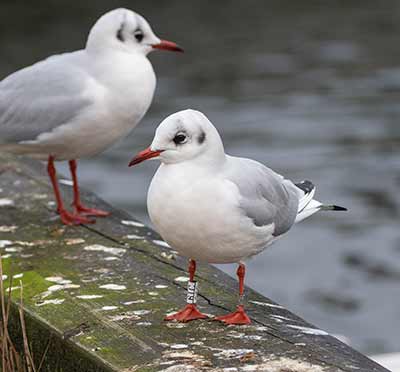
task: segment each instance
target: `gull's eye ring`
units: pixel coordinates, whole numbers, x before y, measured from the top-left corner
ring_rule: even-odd
[[[187,141],[187,135],[184,133],[181,132],[177,133],[173,139],[173,141],[176,145],[180,145],[186,143]]]
[[[139,43],[143,40],[144,36],[143,31],[139,29],[138,29],[134,32],[134,36]]]

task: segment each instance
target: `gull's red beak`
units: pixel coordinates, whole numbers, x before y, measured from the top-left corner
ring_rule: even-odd
[[[150,149],[150,147],[140,152],[130,161],[129,165],[130,167],[134,165],[138,164],[146,160],[157,157],[162,153],[162,150],[158,150],[154,151]]]
[[[156,44],[153,44],[152,47],[156,49],[166,50],[178,52],[183,52],[184,50],[179,46],[175,43],[170,41],[165,40],[161,40],[160,43]]]

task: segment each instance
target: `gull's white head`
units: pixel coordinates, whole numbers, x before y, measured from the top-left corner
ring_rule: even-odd
[[[190,109],[171,114],[159,126],[156,131],[155,136],[150,147],[139,153],[129,164],[134,165],[151,158],[159,158],[163,163],[167,164],[178,163],[186,161],[198,161],[204,163],[217,164],[221,159],[225,159],[223,143],[217,130],[204,114],[195,110]]]
[[[90,51],[103,51],[109,49],[124,51],[128,53],[139,53],[146,55],[151,51],[155,49],[161,49],[175,51],[184,51],[178,45],[172,42],[160,39],[155,35],[147,21],[140,15],[130,10],[121,8],[109,12],[105,14],[95,23],[90,32],[87,43],[86,49]]]

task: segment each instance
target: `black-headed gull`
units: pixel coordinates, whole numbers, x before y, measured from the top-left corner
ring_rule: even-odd
[[[150,218],[163,239],[180,253],[190,259],[189,267],[190,279],[188,287],[188,304],[182,311],[166,317],[166,320],[186,321],[207,317],[196,309],[195,259],[210,263],[239,263],[237,274],[239,281],[239,305],[234,313],[215,318],[229,324],[247,324],[251,322],[244,310],[243,302],[245,267],[242,261],[259,253],[290,229],[296,223],[321,210],[347,210],[333,205],[325,205],[313,199],[315,187],[309,180],[295,184],[260,163],[250,159],[235,157],[225,154],[221,138],[215,127],[200,111],[186,110],[174,114],[165,119],[158,127],[151,146],[132,159],[130,166],[151,158],[157,158],[162,162],[151,183],[148,193],[147,204]]]
[[[135,12],[125,9],[117,9],[104,14],[91,29],[85,49],[73,52],[53,56],[24,69],[17,71],[0,82],[0,150],[17,154],[25,154],[41,159],[48,159],[48,170],[52,183],[57,203],[57,209],[64,224],[75,224],[93,222],[83,215],[106,216],[107,212],[84,207],[80,200],[76,172],[76,159],[98,154],[126,135],[138,124],[151,104],[156,84],[156,76],[146,54],[155,49],[182,51],[180,47],[172,42],[159,39],[144,18]],[[74,213],[68,212],[64,207],[56,178],[54,160],[68,160],[74,184]]]
[[[189,258],[189,277],[187,304],[185,308],[177,313],[166,317],[166,320],[188,321],[207,317],[196,309],[196,283],[194,279],[196,260],[212,263],[239,263],[237,274],[239,281],[239,303],[236,312],[215,318],[229,324],[247,324],[251,321],[244,311],[243,302],[245,267],[242,261],[259,253],[289,230],[296,223],[321,210],[346,210],[345,208],[332,205],[325,205],[313,199],[315,191],[314,185],[309,180],[295,184],[254,160],[226,155],[220,135],[212,124],[200,111],[186,110],[174,114],[165,119],[158,127],[151,146],[132,159],[129,165],[135,165],[147,159],[156,158],[162,161],[151,183],[148,193],[147,204],[150,217],[156,228],[166,242],[183,255]]]

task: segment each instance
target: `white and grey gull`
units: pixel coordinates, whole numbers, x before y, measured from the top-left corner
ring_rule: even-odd
[[[92,222],[86,215],[107,216],[107,212],[85,207],[81,203],[76,173],[76,159],[83,157],[90,157],[103,151],[130,132],[141,120],[151,104],[156,86],[156,77],[152,66],[147,57],[148,53],[156,49],[183,51],[178,45],[169,41],[162,40],[155,35],[147,21],[140,15],[128,9],[116,9],[105,14],[96,22],[89,34],[85,48],[81,50],[52,56],[31,66],[15,72],[0,82],[0,151],[29,155],[44,160],[48,160],[48,172],[52,182],[57,203],[57,209],[64,224],[75,224]],[[56,178],[54,162],[58,160],[68,160],[73,180],[74,192],[73,213],[67,211],[64,206]]]
[[[194,279],[196,267],[196,260],[212,263],[238,263],[239,295],[240,300],[236,312],[215,318],[228,324],[249,324],[250,319],[245,312],[243,302],[245,267],[243,261],[257,254],[290,230],[293,225],[321,210],[346,210],[345,208],[333,205],[325,205],[314,199],[315,187],[309,180],[295,184],[255,160],[226,155],[220,135],[213,125],[201,112],[193,110],[184,110],[167,117],[158,127],[150,147],[144,150],[132,159],[131,166],[150,158],[159,159],[161,163],[149,187],[147,201],[148,211],[152,222],[164,240],[181,254],[189,258],[189,292],[187,304],[184,309],[174,314],[167,316],[166,320],[188,321],[207,317],[196,308],[196,283]]]

